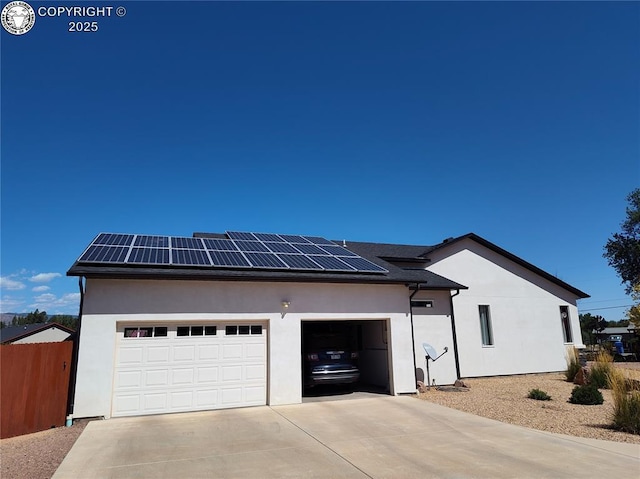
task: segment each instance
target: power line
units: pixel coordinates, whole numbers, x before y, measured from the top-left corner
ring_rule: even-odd
[[[612,309],[627,308],[632,306],[634,305],[625,305],[621,306],[616,306],[599,308],[581,309],[580,308],[578,309],[582,312],[591,311],[603,310]]]

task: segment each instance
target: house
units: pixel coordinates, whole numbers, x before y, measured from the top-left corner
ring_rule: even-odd
[[[634,326],[631,324],[626,327],[608,327],[600,331],[593,331],[598,344],[604,344],[609,343],[610,347],[613,348],[616,342],[621,342],[625,352],[635,352],[637,342],[636,335],[636,331]]]
[[[67,340],[74,334],[74,331],[59,324],[55,323],[36,323],[24,325],[11,326],[0,329],[0,344],[17,344],[36,343],[59,342]]]
[[[191,237],[178,237],[99,233],[66,274],[81,277],[81,324],[74,407],[74,417],[125,416],[248,406],[294,404],[302,401],[303,334],[316,325],[349,324],[358,349],[361,381],[393,395],[416,392],[416,382],[427,377],[438,384],[452,384],[457,378],[564,370],[566,346],[582,347],[576,301],[589,295],[474,234],[449,239],[435,246],[333,241],[307,236],[229,232],[222,233],[196,233]],[[426,350],[442,354],[435,362]]]

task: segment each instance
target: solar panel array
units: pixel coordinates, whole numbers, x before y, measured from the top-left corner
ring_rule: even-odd
[[[78,263],[171,266],[197,266],[202,267],[308,271],[386,273],[387,270],[347,249],[321,237],[309,236],[238,232],[227,232],[228,239],[218,238],[203,238],[100,233],[78,259]]]

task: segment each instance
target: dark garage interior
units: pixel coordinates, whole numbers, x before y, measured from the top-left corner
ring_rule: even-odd
[[[302,321],[302,369],[303,397],[341,395],[361,391],[383,393],[390,393],[388,341],[388,329],[386,320],[351,320],[337,321]]]

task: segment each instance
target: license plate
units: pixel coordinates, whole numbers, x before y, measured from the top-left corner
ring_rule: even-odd
[[[331,359],[336,360],[336,359],[340,359],[341,357],[341,355],[337,354],[332,354],[331,357]]]

